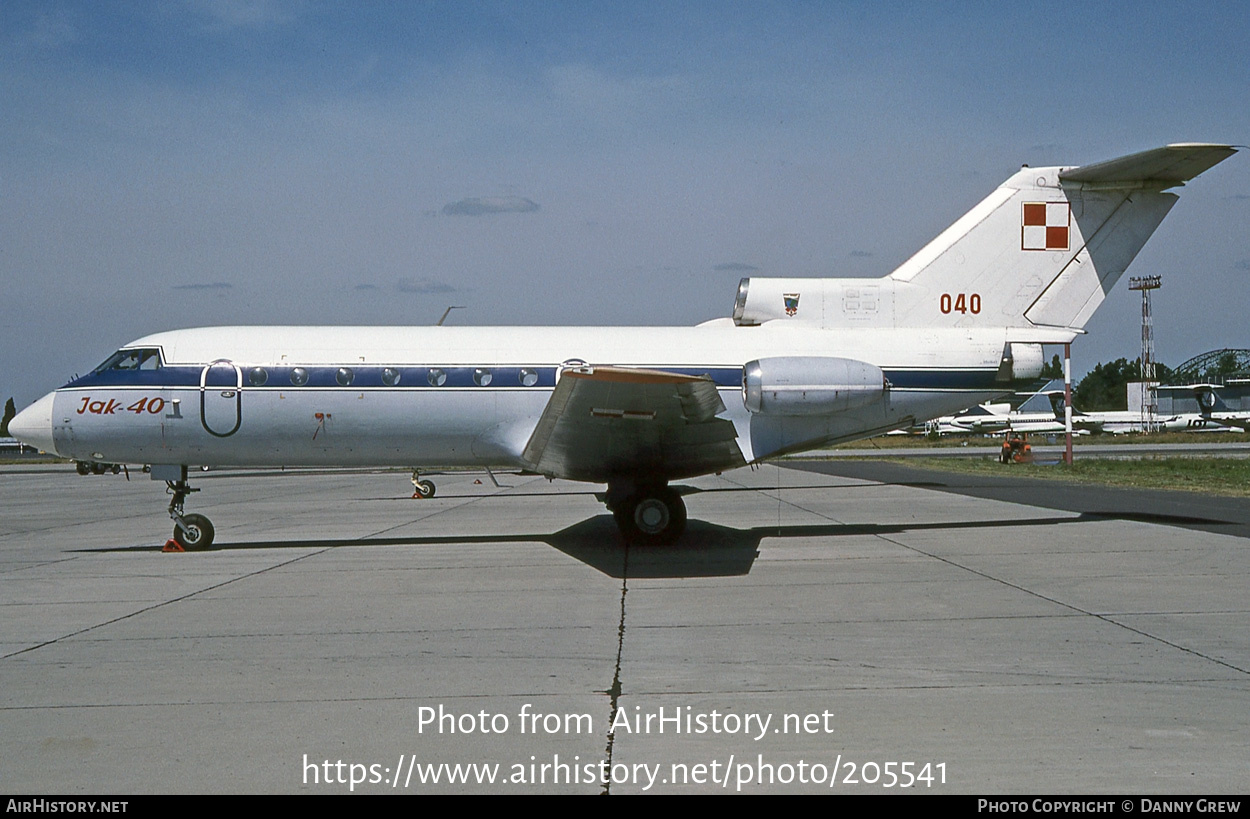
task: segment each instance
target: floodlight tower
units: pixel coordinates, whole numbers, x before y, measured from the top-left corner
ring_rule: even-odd
[[[1142,316],[1140,372],[1141,382],[1141,424],[1143,432],[1154,432],[1157,427],[1157,393],[1154,387],[1155,371],[1153,336],[1153,326],[1150,299],[1150,292],[1161,287],[1161,276],[1130,277],[1130,290],[1142,291]]]

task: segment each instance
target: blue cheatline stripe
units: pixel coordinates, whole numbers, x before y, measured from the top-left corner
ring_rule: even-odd
[[[241,365],[244,389],[260,388],[289,390],[304,388],[364,389],[373,388],[398,389],[444,387],[498,387],[513,388],[554,387],[556,368],[551,366],[515,366],[491,367],[447,366],[311,365],[302,367],[298,365],[264,366]],[[199,387],[204,366],[177,366],[141,371],[108,371],[90,374],[70,382],[64,386],[78,388],[92,387],[100,388],[146,386],[151,387]],[[232,367],[221,365],[210,371],[207,381],[209,387],[235,387],[237,377]]]
[[[263,366],[241,365],[244,389],[277,389],[290,390],[304,388],[329,389],[428,389],[440,387],[516,388],[525,387],[554,387],[556,379],[557,366],[502,366],[484,367],[435,365],[394,366],[368,365]],[[73,388],[151,387],[156,388],[199,388],[204,367],[176,365],[153,370],[107,371],[88,374],[64,385]],[[997,371],[993,369],[925,369],[887,368],[883,371],[893,387],[903,389],[976,390],[1002,389],[1005,385],[997,380]],[[681,367],[656,366],[650,368],[672,373],[710,378],[718,387],[728,388],[741,386],[742,370],[741,366]],[[210,370],[207,387],[235,387],[236,376],[232,368],[224,365]],[[347,384],[340,383],[340,370],[351,370]],[[291,381],[297,370],[302,370],[307,380]],[[263,370],[263,381],[258,377],[253,379],[253,371]],[[438,384],[431,383],[432,374]]]

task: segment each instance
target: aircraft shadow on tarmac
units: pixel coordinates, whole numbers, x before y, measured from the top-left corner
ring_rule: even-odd
[[[849,524],[832,523],[772,525],[738,529],[698,520],[690,520],[680,543],[665,547],[626,546],[611,516],[602,513],[550,534],[445,535],[374,538],[246,541],[216,544],[209,550],[226,552],[255,549],[319,549],[367,546],[416,546],[526,543],[543,542],[612,578],[669,578],[742,576],[750,572],[764,538],[824,538],[852,536],[883,536],[926,530],[958,530],[1061,525],[1107,519],[1107,515],[1083,514],[1079,516],[921,523],[912,522]],[[135,546],[73,550],[88,553],[160,551],[161,546]]]

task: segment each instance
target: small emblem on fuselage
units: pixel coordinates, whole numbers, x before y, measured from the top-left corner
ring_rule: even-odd
[[[783,294],[784,306],[785,311],[788,316],[795,316],[798,310],[800,293],[792,293],[790,294]]]

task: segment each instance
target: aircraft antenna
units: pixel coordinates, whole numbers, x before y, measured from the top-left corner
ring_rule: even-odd
[[[1139,290],[1142,295],[1142,317],[1140,370],[1141,386],[1141,430],[1147,433],[1156,431],[1158,427],[1157,414],[1157,383],[1155,379],[1155,369],[1153,327],[1150,292],[1161,287],[1161,276],[1130,277],[1130,290]]]
[[[467,306],[458,306],[454,305],[448,307],[444,312],[436,324],[436,326],[442,326],[450,313],[454,309],[463,309]]]

